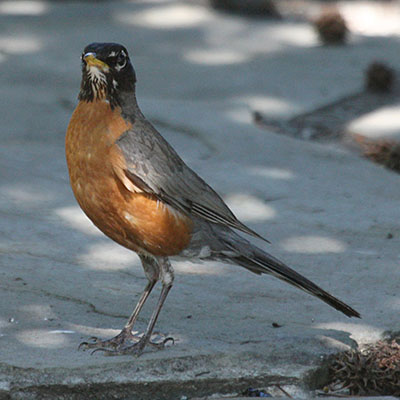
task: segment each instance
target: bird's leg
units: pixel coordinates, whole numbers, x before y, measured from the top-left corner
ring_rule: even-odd
[[[104,349],[109,355],[119,355],[130,354],[138,356],[142,353],[146,345],[150,343],[158,348],[163,348],[166,342],[174,339],[170,338],[166,338],[160,343],[155,343],[150,340],[158,317],[166,298],[173,284],[174,276],[172,266],[167,258],[159,259],[160,271],[160,278],[162,282],[162,290],[156,307],[151,317],[145,332],[136,343],[113,350]]]
[[[149,281],[144,290],[133,312],[125,326],[118,335],[113,338],[103,341],[95,337],[90,338],[91,342],[82,342],[79,346],[79,348],[87,349],[98,348],[108,348],[117,349],[125,344],[130,341],[133,342],[139,340],[132,333],[132,328],[144,304],[156,283],[158,281]]]
[[[155,285],[157,281],[153,280],[154,281],[149,281],[144,290],[137,304],[128,321],[123,329],[124,330],[132,331],[132,329],[143,306]]]
[[[157,320],[162,307],[169,292],[172,286],[167,286],[163,285],[159,300],[155,309],[151,317],[146,330],[144,334],[138,342],[126,348],[122,349],[122,354],[133,354],[139,356],[143,351],[145,347],[148,343],[160,349],[164,347],[165,343],[173,339],[169,337],[165,338],[162,342],[158,343],[153,342],[150,340],[152,335],[155,324]]]
[[[119,334],[113,338],[103,341],[95,337],[91,337],[91,342],[82,342],[79,346],[79,348],[89,349],[112,349],[117,350],[129,344],[137,342],[140,340],[140,336],[133,335],[132,329],[143,306],[159,278],[159,267],[157,262],[150,258],[144,256],[140,256],[146,275],[149,280],[135,308],[126,324]]]

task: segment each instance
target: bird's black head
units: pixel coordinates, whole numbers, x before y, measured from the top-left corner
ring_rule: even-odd
[[[111,108],[120,105],[122,95],[130,92],[134,94],[136,78],[134,69],[130,61],[126,48],[120,44],[112,43],[94,43],[87,45],[81,56],[82,64],[82,79],[79,100],[87,101],[104,100],[110,101]]]

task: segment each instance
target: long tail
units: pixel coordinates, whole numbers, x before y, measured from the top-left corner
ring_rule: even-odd
[[[340,300],[331,295],[306,278],[296,272],[274,257],[258,248],[248,243],[251,247],[251,253],[248,251],[242,251],[243,247],[243,243],[236,243],[239,247],[230,241],[229,246],[237,255],[228,257],[231,261],[244,267],[257,274],[270,274],[319,298],[323,301],[344,314],[349,317],[354,317],[361,318],[360,314],[355,310]]]

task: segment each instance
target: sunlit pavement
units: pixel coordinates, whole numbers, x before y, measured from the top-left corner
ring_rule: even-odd
[[[328,354],[382,338],[383,332],[399,330],[400,290],[399,254],[400,242],[400,188],[398,175],[365,161],[337,144],[327,146],[296,140],[260,129],[252,124],[252,112],[256,110],[272,118],[287,118],[313,110],[363,89],[363,72],[371,61],[384,60],[397,69],[400,64],[400,27],[391,21],[397,9],[385,17],[368,11],[367,5],[340,3],[354,33],[346,47],[323,47],[307,22],[254,20],[215,12],[195,2],[151,1],[78,3],[21,1],[0,3],[0,72],[2,108],[0,159],[0,362],[0,396],[56,398],[65,394],[75,399],[138,396],[142,398],[176,398],[242,390],[250,386],[278,383],[291,390]],[[80,54],[85,45],[94,41],[114,41],[126,44],[138,74],[138,99],[142,109],[189,164],[221,194],[239,218],[273,243],[257,243],[362,313],[362,320],[350,320],[321,302],[270,277],[259,277],[232,265],[173,263],[178,276],[156,328],[176,339],[175,345],[160,352],[148,352],[138,359],[77,351],[78,344],[90,336],[111,337],[123,326],[147,281],[135,255],[106,239],[87,221],[74,200],[69,186],[64,156],[64,133],[78,94],[80,79]],[[397,103],[383,110],[349,123],[368,131],[371,117],[376,131],[400,132]],[[157,297],[155,293],[140,318],[137,329],[143,331]],[[293,389],[297,397],[309,396]]]

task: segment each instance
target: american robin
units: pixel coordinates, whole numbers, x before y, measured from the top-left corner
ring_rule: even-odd
[[[71,117],[66,136],[66,155],[72,189],[79,204],[91,221],[106,235],[121,245],[136,252],[140,257],[148,282],[133,312],[122,331],[115,338],[82,343],[87,348],[101,349],[113,354],[141,354],[146,345],[150,343],[154,325],[174,280],[174,273],[168,257],[177,256],[189,259],[216,260],[239,265],[257,274],[270,274],[291,284],[317,297],[349,317],[360,317],[359,313],[349,306],[331,295],[275,258],[238,235],[234,229],[259,238],[258,234],[239,221],[217,193],[182,161],[176,152],[143,115],[137,103],[135,92],[136,76],[125,46],[113,43],[92,43],[85,48],[82,57],[82,79],[78,104]],[[160,297],[143,336],[133,336],[132,328],[147,298],[159,279],[162,285]]]

